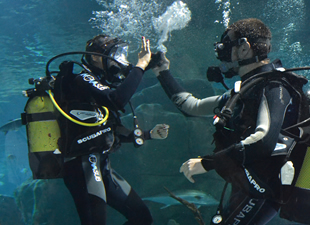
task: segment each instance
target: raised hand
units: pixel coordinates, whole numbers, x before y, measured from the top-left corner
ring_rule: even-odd
[[[141,50],[138,54],[138,62],[136,66],[136,67],[140,67],[141,69],[145,70],[145,69],[148,65],[151,59],[150,41],[145,39],[145,37],[142,37],[142,45]]]
[[[160,59],[157,65],[154,67],[152,69],[156,76],[159,76],[159,74],[161,71],[168,70],[170,66],[170,62],[166,57],[164,52],[161,52]]]

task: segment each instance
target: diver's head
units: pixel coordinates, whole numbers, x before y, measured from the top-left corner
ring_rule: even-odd
[[[130,63],[127,61],[128,49],[128,44],[119,38],[114,38],[107,35],[102,34],[96,36],[87,42],[86,47],[86,52],[95,52],[100,53],[108,57],[104,57],[95,55],[85,55],[86,61],[91,65],[102,71],[103,75],[102,78],[111,83],[118,82],[125,78],[128,74],[131,67]]]
[[[222,62],[220,68],[225,77],[229,78],[233,76],[238,74],[242,75],[238,68],[243,66],[248,65],[259,62],[267,58],[267,56],[271,49],[271,45],[270,41],[272,36],[270,31],[268,27],[261,21],[253,18],[246,19],[240,20],[234,23],[227,28],[221,37],[221,41],[215,43],[215,51],[218,59]]]

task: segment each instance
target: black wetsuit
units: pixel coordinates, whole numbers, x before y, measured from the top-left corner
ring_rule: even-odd
[[[55,97],[64,111],[74,118],[82,122],[97,122],[100,115],[105,113],[101,106],[107,107],[110,114],[108,121],[101,126],[87,127],[76,124],[63,117],[60,118],[60,124],[62,135],[60,141],[61,150],[65,156],[64,171],[64,182],[73,197],[82,225],[102,225],[106,224],[106,206],[109,205],[124,215],[128,221],[124,224],[137,225],[146,225],[152,223],[152,217],[147,207],[141,199],[126,181],[120,176],[110,167],[109,154],[119,148],[122,142],[133,142],[134,138],[133,134],[124,128],[121,124],[118,115],[118,111],[123,109],[130,99],[142,78],[144,72],[140,68],[134,67],[131,71],[125,81],[116,88],[112,89],[106,84],[102,84],[97,77],[85,72],[77,75],[71,74],[70,76],[64,77],[60,85],[61,90],[60,93],[55,93]],[[149,132],[144,132],[144,139],[150,139]]]
[[[291,90],[281,82],[276,80],[265,83],[264,82],[251,88],[237,103],[233,111],[232,117],[228,122],[224,129],[217,129],[214,135],[215,145],[215,153],[228,148],[238,143],[242,142],[244,149],[240,155],[237,151],[226,154],[205,156],[202,162],[203,167],[208,171],[213,169],[228,182],[232,184],[232,191],[228,202],[221,210],[222,222],[216,224],[223,224],[228,225],[237,224],[241,225],[266,224],[276,215],[283,201],[283,193],[279,173],[284,161],[285,156],[271,156],[278,141],[281,129],[287,127],[296,123],[298,119],[299,107],[299,98],[293,95]],[[185,115],[198,116],[202,116],[211,115],[216,107],[220,111],[229,97],[227,93],[221,96],[215,96],[203,99],[197,99],[183,89],[174,79],[168,70],[161,72],[158,78],[168,96]],[[271,71],[273,68],[282,66],[280,60],[273,63],[258,68],[242,77],[242,81],[258,73],[266,71]],[[304,145],[298,154],[304,155],[305,150]],[[300,169],[294,163],[296,174]],[[301,157],[296,156],[297,160]]]

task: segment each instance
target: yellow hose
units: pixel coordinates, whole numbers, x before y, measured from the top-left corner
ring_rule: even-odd
[[[48,93],[52,102],[59,112],[68,119],[73,122],[80,125],[84,126],[88,126],[90,127],[102,125],[105,121],[106,122],[109,116],[109,112],[107,108],[103,106],[102,107],[105,111],[105,115],[103,119],[99,122],[93,123],[87,123],[79,121],[71,117],[62,110],[57,103],[54,98],[52,94],[51,90],[48,90]]]

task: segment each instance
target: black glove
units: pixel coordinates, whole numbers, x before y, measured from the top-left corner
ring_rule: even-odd
[[[161,66],[162,54],[162,52],[160,51],[159,51],[154,54],[153,52],[151,55],[151,60],[148,65],[145,69],[145,71],[150,70],[148,69],[153,69],[153,68],[158,66],[159,67]]]
[[[215,168],[214,163],[214,155],[207,155],[202,157],[202,162],[201,160],[202,165],[206,171],[209,171],[214,169]]]
[[[157,52],[154,56],[154,63],[152,62],[153,58],[153,55],[150,64],[152,67],[152,69],[156,76],[157,78],[160,74],[160,72],[167,70],[169,70],[170,64],[170,62],[166,57],[164,52]]]

